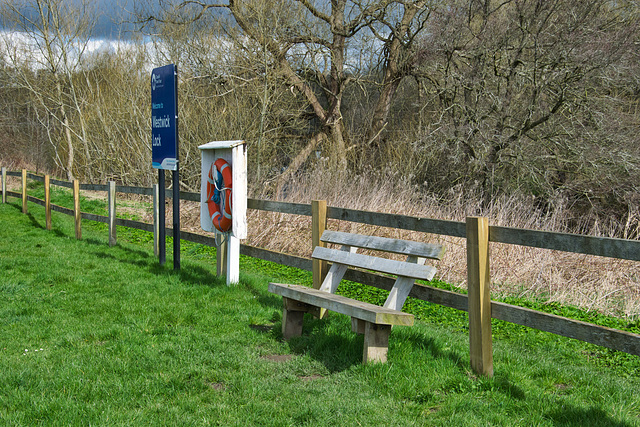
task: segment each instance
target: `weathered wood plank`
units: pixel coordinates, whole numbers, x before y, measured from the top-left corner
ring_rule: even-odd
[[[109,188],[107,184],[80,184],[80,190],[87,191],[105,192],[109,191]]]
[[[574,234],[552,232],[522,229],[507,227],[489,226],[489,241],[502,243],[585,254],[631,260],[640,262],[640,240],[631,240],[612,238],[587,236]]]
[[[116,192],[128,194],[132,194],[145,195],[152,196],[153,192],[152,188],[148,187],[139,187],[131,186],[117,185],[116,188]]]
[[[444,247],[438,244],[434,244],[375,236],[370,236],[336,231],[330,230],[326,230],[322,235],[321,240],[327,243],[355,246],[366,249],[370,249],[394,253],[398,254],[411,255],[433,259],[441,259],[444,254]]]
[[[327,214],[328,218],[373,225],[438,234],[459,237],[466,237],[466,230],[464,222],[432,219],[393,214],[364,211],[342,208],[328,207]]]
[[[311,257],[348,265],[354,267],[366,269],[399,276],[405,276],[425,280],[431,280],[435,274],[436,270],[434,267],[426,265],[419,265],[402,261],[384,259],[377,257],[354,253],[328,248],[316,247]]]
[[[493,318],[571,338],[635,355],[640,356],[640,335],[567,318],[494,301],[492,305],[492,314]]]
[[[66,181],[54,179],[52,177],[51,182],[51,184],[54,185],[64,187],[71,189],[73,189],[73,183]]]
[[[51,209],[54,211],[59,212],[66,215],[72,216],[75,214],[74,213],[73,209],[71,209],[57,205],[53,204],[51,204]]]
[[[189,241],[195,243],[202,244],[211,247],[216,247],[215,239],[211,237],[196,233],[189,232],[184,230],[181,230],[180,236],[182,240]]]
[[[240,253],[244,255],[287,266],[297,268],[302,270],[311,271],[312,269],[312,263],[310,259],[286,254],[280,252],[270,251],[266,249],[254,247],[247,245],[240,245]]]
[[[84,219],[92,221],[104,223],[108,223],[109,218],[105,216],[82,212],[81,215],[82,219]]]
[[[45,201],[41,199],[31,196],[27,195],[27,201],[30,202],[37,204],[41,206],[45,206]]]
[[[27,177],[30,179],[41,182],[44,182],[44,178],[43,176],[32,173],[27,173]]]
[[[468,311],[468,299],[467,295],[462,294],[433,287],[419,284],[414,284],[409,296],[418,299],[463,311]]]
[[[388,325],[404,325],[409,326],[413,325],[414,316],[410,314],[347,298],[343,296],[329,293],[304,286],[270,283],[268,288],[269,292],[278,294],[284,297],[300,301],[315,306],[324,308],[369,322]]]
[[[274,212],[307,216],[312,216],[311,205],[309,204],[291,203],[287,202],[271,201],[249,198],[247,201],[247,209],[253,209]]]
[[[182,200],[197,202],[201,202],[201,197],[200,193],[199,193],[180,191],[179,194],[179,198]],[[168,192],[167,195],[168,198],[173,198],[173,196],[172,192]]]
[[[121,226],[125,226],[131,228],[147,231],[152,232],[153,230],[153,225],[151,224],[120,218],[116,218],[115,220],[115,224]]]

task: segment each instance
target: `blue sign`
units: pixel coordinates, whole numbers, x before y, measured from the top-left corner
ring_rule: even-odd
[[[178,140],[177,117],[177,72],[174,63],[162,67],[156,68],[152,71],[151,82],[152,124],[152,168],[170,170],[174,171],[178,169]]]

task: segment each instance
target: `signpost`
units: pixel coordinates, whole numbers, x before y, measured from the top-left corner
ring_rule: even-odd
[[[159,221],[160,225],[159,240],[159,258],[161,266],[166,261],[165,234],[165,170],[171,170],[173,179],[173,244],[174,270],[180,269],[180,224],[179,189],[178,132],[177,87],[177,67],[173,64],[152,69],[151,83],[152,131],[152,167],[159,170]]]

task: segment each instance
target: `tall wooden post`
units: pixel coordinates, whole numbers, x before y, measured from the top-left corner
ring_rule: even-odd
[[[216,246],[216,260],[217,264],[216,269],[216,273],[218,277],[227,276],[227,272],[228,264],[227,260],[229,255],[227,249],[228,251],[228,246],[226,241]],[[215,239],[219,239],[218,235]]]
[[[326,247],[326,244],[320,240],[321,237],[327,226],[327,204],[325,200],[314,200],[311,205],[312,207],[312,250],[318,246]],[[319,289],[328,271],[327,262],[314,259],[312,262],[313,288]],[[322,308],[320,310],[319,317],[324,318],[326,314],[326,309]]]
[[[6,191],[7,193],[6,186],[6,167],[2,167],[1,171],[2,173],[2,202],[3,204],[6,203]]]
[[[488,218],[468,217],[466,221],[467,245],[468,295],[469,328],[470,344],[470,357],[471,367],[477,374],[488,377],[493,377],[492,339],[491,334],[490,268],[488,231],[489,232]]]
[[[27,173],[26,169],[22,169],[22,213],[26,214],[28,213],[27,202]]]
[[[44,180],[45,202],[45,207],[46,229],[51,231],[52,227],[51,207],[50,186],[50,176],[45,174]]]
[[[74,208],[75,230],[75,236],[78,240],[82,238],[81,227],[81,216],[79,194],[79,182],[77,179],[73,181],[73,188]]]
[[[117,242],[116,237],[116,226],[115,222],[116,214],[116,188],[115,181],[108,181],[108,226],[109,242],[109,246],[115,246]]]
[[[321,237],[326,228],[327,222],[327,204],[325,200],[316,200],[312,202],[312,250],[318,246],[326,247],[326,244],[320,240]],[[319,289],[327,272],[327,265],[326,261],[316,260],[314,259],[312,263],[313,281],[313,286],[315,289]]]

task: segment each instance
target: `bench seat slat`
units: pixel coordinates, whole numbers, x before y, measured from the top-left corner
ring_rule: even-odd
[[[414,322],[414,315],[379,306],[351,299],[340,295],[332,294],[326,292],[303,286],[286,284],[270,283],[268,289],[272,293],[278,294],[284,297],[303,302],[310,305],[324,308],[369,322],[378,324],[393,325],[401,325],[412,326]]]
[[[442,259],[444,252],[444,246],[438,244],[434,244],[374,236],[369,236],[349,233],[329,230],[325,230],[320,239],[327,243],[354,246],[362,248],[420,257],[434,259]]]
[[[331,249],[318,246],[314,250],[312,256],[313,258],[335,263],[343,264],[364,269],[373,270],[398,276],[412,277],[417,279],[430,280],[434,277],[436,270],[434,267],[427,265],[421,265],[408,262],[385,259],[377,257]]]

